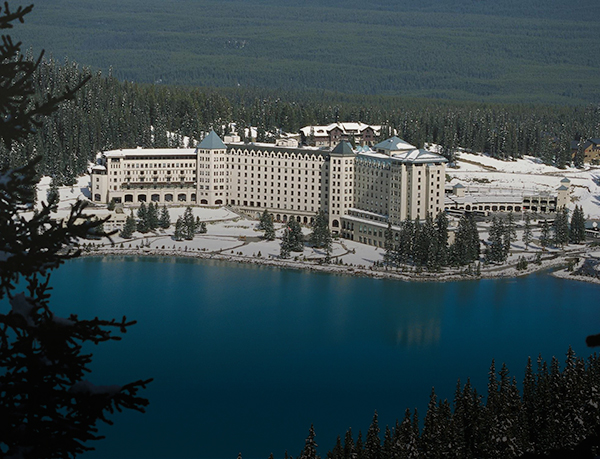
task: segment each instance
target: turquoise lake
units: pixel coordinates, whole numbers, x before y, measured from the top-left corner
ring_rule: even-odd
[[[382,429],[403,417],[406,408],[418,408],[422,420],[432,386],[440,397],[452,399],[458,378],[464,383],[469,377],[477,389],[484,394],[491,360],[495,359],[497,368],[504,362],[520,383],[528,356],[549,359],[555,354],[562,363],[569,344],[581,358],[591,354],[584,344],[585,335],[600,332],[600,286],[558,279],[544,273],[518,279],[431,283],[410,283],[206,261],[142,258],[85,258],[68,262],[54,273],[51,305],[57,314],[77,313],[81,318],[127,318],[139,321],[119,342],[105,343],[93,348],[94,360],[90,380],[97,384],[124,383],[143,378],[155,378],[144,394],[151,400],[146,414],[127,412],[113,415],[115,425],[100,429],[108,438],[94,444],[98,450],[82,456],[88,458],[162,458],[235,459],[240,451],[245,459],[282,458],[286,450],[295,457],[301,450],[311,423],[315,426],[320,455],[324,456],[351,425],[355,436],[361,429],[364,436],[376,409]]]

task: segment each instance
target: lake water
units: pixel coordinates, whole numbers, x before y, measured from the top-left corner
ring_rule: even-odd
[[[458,378],[465,382],[468,376],[480,392],[485,392],[488,369],[493,358],[498,366],[504,361],[520,382],[528,356],[550,359],[554,354],[562,361],[569,345],[583,358],[591,354],[584,344],[585,335],[600,332],[600,286],[558,279],[542,274],[519,279],[431,283],[409,283],[205,261],[141,258],[88,258],[70,261],[54,273],[51,305],[58,314],[78,313],[81,318],[126,316],[139,322],[118,342],[105,343],[95,348],[92,381],[97,384],[123,383],[152,376],[155,380],[144,393],[151,401],[146,414],[129,412],[113,415],[114,426],[101,429],[108,439],[95,443],[97,451],[83,456],[89,458],[164,458],[235,459],[240,451],[245,459],[266,459],[271,452],[280,459],[286,450],[295,457],[301,450],[311,422],[315,427],[322,457],[348,428],[365,433],[376,409],[382,428],[402,418],[406,408],[417,408],[423,418],[432,385],[442,398],[452,398]]]

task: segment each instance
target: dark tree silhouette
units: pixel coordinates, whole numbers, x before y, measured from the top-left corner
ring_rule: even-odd
[[[72,314],[67,318],[58,317],[49,309],[50,272],[66,260],[79,255],[78,241],[86,238],[95,230],[96,235],[111,236],[100,230],[103,221],[84,214],[85,204],[81,201],[73,205],[69,217],[59,221],[52,219],[51,213],[58,201],[56,194],[33,213],[36,178],[35,160],[22,167],[13,169],[4,168],[0,173],[0,305],[0,456],[22,458],[69,458],[92,448],[85,442],[102,438],[97,433],[97,421],[111,423],[106,414],[125,408],[143,411],[148,401],[137,394],[150,380],[138,381],[123,385],[97,386],[84,379],[93,356],[82,352],[84,342],[95,343],[121,339],[112,330],[123,332],[136,322],[125,320],[83,320]],[[40,62],[25,61],[20,53],[20,43],[15,44],[9,36],[3,36],[0,48],[0,139],[9,150],[14,148],[40,125],[42,117],[53,112],[63,100],[70,99],[85,80],[58,96],[49,96],[41,103],[32,102],[32,76]],[[8,29],[32,10],[31,6],[11,11],[7,3],[0,10],[0,28]]]

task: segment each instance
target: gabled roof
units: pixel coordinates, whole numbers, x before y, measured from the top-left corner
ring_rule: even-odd
[[[566,191],[570,189],[564,185],[562,185],[556,190],[561,191]]]
[[[589,139],[589,141],[596,145],[600,144],[600,138],[591,138],[593,139]]]
[[[214,149],[225,149],[227,148],[223,142],[213,129],[200,143],[197,147],[199,149],[211,150]]]
[[[354,155],[355,153],[352,148],[351,144],[345,141],[342,141],[333,149],[331,153],[333,154],[350,155]]]
[[[393,137],[383,141],[377,144],[373,147],[376,150],[396,151],[415,150],[416,148],[415,146],[410,144],[399,138],[397,136],[393,136]]]
[[[381,125],[370,125],[360,122],[336,122],[338,123],[333,123],[326,126],[306,126],[301,128],[300,131],[307,137],[311,135],[320,136],[326,136],[334,129],[340,129],[342,133],[348,135],[361,133],[368,128],[371,128],[377,135],[381,129]]]
[[[423,149],[415,149],[411,151],[406,151],[398,153],[391,155],[392,158],[403,162],[410,163],[421,163],[440,162],[444,163],[448,162],[446,158],[442,156],[428,151]]]

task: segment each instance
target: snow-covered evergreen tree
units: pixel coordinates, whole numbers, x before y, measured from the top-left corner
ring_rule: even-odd
[[[570,227],[570,240],[572,243],[579,244],[585,241],[585,218],[584,213],[582,207],[577,205],[574,210],[571,218]]]
[[[126,408],[143,411],[148,402],[137,394],[149,381],[138,381],[123,385],[97,386],[82,378],[89,374],[92,356],[86,350],[90,345],[120,339],[113,331],[124,331],[136,322],[121,320],[81,319],[75,314],[62,318],[53,313],[50,306],[51,290],[48,284],[51,272],[65,261],[79,255],[78,244],[105,221],[95,219],[85,213],[86,204],[81,200],[72,205],[68,218],[57,221],[51,213],[58,201],[55,196],[30,219],[25,214],[35,205],[36,167],[37,159],[20,168],[2,168],[0,176],[0,245],[2,252],[0,259],[0,387],[0,456],[18,458],[70,458],[93,449],[88,442],[101,439],[97,427],[99,421],[111,423],[107,415]],[[44,117],[54,112],[61,101],[72,98],[80,86],[59,96],[45,95],[45,100],[38,104],[33,101],[33,79],[39,63],[23,59],[19,42],[15,42],[8,36],[3,36],[0,52],[0,143],[10,151],[41,125]],[[11,10],[6,2],[0,9],[0,29],[8,29],[30,12],[33,6]]]
[[[160,215],[159,220],[159,227],[166,230],[170,227],[171,223],[170,215],[166,205],[163,205]]]
[[[479,258],[480,250],[480,243],[479,236],[476,224],[471,214],[465,214],[460,218],[457,230],[455,234],[455,240],[450,250],[451,252],[451,263],[458,266],[463,266],[471,263]]]
[[[310,235],[310,241],[313,246],[320,248],[324,248],[329,251],[331,250],[332,240],[331,232],[329,228],[328,215],[321,209],[317,214],[314,221],[312,231]]]
[[[148,218],[148,210],[144,202],[142,202],[139,207],[137,213],[138,220],[137,225],[137,231],[142,233],[146,233],[149,231]]]
[[[381,450],[380,429],[378,423],[378,416],[376,410],[375,412],[371,424],[367,432],[364,448],[364,455],[365,459],[381,459]]]
[[[127,239],[131,238],[133,234],[133,232],[137,230],[137,224],[135,219],[133,215],[133,213],[131,213],[131,214],[127,216],[124,226],[120,234],[121,238]]]
[[[314,426],[311,424],[308,435],[305,441],[305,445],[303,450],[298,459],[320,459],[320,457],[317,453],[317,448],[318,446],[315,440],[316,435],[314,430]]]
[[[541,222],[540,226],[541,226],[539,241],[542,248],[546,248],[550,243],[551,239],[551,230],[549,225],[546,219],[545,219]]]
[[[192,209],[189,205],[185,210],[183,215],[182,222],[182,237],[187,240],[193,240],[194,236],[196,232],[196,222],[194,218]]]
[[[531,216],[529,212],[525,212],[523,217],[524,219],[524,227],[523,231],[522,240],[525,245],[525,249],[528,250],[530,245],[533,240],[533,233],[531,225]]]
[[[569,235],[569,229],[568,210],[564,207],[557,211],[553,226],[553,241],[556,246],[562,247],[568,243],[570,238]]]
[[[302,232],[301,227],[298,221],[294,217],[290,217],[287,227],[289,230],[289,250],[293,252],[302,252],[304,249],[304,238]]]
[[[384,236],[384,251],[385,249],[384,258],[384,263],[387,265],[393,265],[395,260],[395,249],[394,236],[390,222],[388,222],[388,225],[385,231]]]
[[[291,241],[291,232],[289,228],[290,227],[286,227],[283,232],[282,239],[280,246],[280,258],[286,259],[290,257],[291,247],[292,242]]]
[[[153,231],[158,228],[159,224],[158,205],[151,202],[147,205],[146,219],[147,223],[147,227],[149,231]]]
[[[179,241],[183,240],[186,234],[184,221],[182,216],[179,216],[176,221],[173,237],[175,241]]]
[[[494,216],[489,230],[489,235],[487,248],[485,254],[486,263],[501,263],[505,261],[508,255],[506,244],[507,240],[509,239],[507,235],[508,231],[506,226],[501,218]]]

